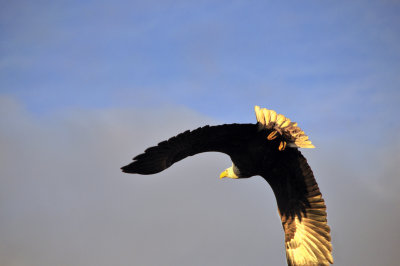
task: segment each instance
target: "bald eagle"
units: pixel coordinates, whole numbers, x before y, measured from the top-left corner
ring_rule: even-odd
[[[296,123],[272,110],[255,106],[257,124],[227,124],[215,126],[205,126],[189,132],[189,130],[145,150],[145,152],[133,158],[133,162],[121,168],[123,172],[127,173],[147,175],[159,173],[179,161],[189,156],[204,152],[221,152],[229,155],[232,161],[232,166],[220,173],[220,178],[247,178],[258,175],[264,178],[270,185],[276,197],[279,212],[285,236],[286,257],[288,265],[328,265],[333,263],[330,233],[330,228],[327,224],[326,207],[320,191],[310,167],[298,148],[314,148],[311,142],[302,130],[298,127]]]

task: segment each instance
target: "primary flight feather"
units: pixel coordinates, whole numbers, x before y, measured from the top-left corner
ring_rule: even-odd
[[[256,106],[255,110],[257,119],[257,124],[228,124],[216,126],[205,126],[192,131],[187,131],[160,143],[156,146],[148,148],[145,152],[133,158],[133,162],[121,168],[126,173],[149,175],[163,171],[175,163],[189,156],[204,152],[221,152],[229,155],[232,161],[232,165],[221,173],[220,178],[226,177],[233,178],[247,178],[257,175],[262,176],[270,185],[275,195],[285,235],[285,244],[287,261],[288,265],[326,265],[333,264],[330,229],[327,223],[326,207],[313,173],[306,160],[298,149],[314,147],[303,131],[294,122],[282,115],[270,110]]]

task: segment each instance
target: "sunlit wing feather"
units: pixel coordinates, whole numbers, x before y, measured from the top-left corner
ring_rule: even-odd
[[[285,246],[288,265],[328,265],[333,263],[330,233],[330,229],[327,223],[326,207],[318,186],[311,170],[306,160],[299,151],[292,151],[290,157],[285,157],[286,161],[277,164],[278,170],[275,172],[280,176],[269,181],[275,193],[277,199],[280,216],[285,233]],[[278,168],[285,167],[285,170]]]
[[[290,147],[311,148],[315,148],[315,147],[308,138],[303,131],[297,125],[297,123],[293,122],[288,118],[281,114],[277,114],[274,110],[270,110],[265,108],[260,108],[259,106],[255,106],[255,111],[257,120],[259,124],[259,130],[266,129],[274,129],[281,133],[285,139],[289,144]]]

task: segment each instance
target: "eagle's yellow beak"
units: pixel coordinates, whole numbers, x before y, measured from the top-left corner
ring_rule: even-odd
[[[228,168],[221,173],[220,175],[220,179],[224,178],[225,177],[231,178],[234,179],[240,178],[233,172],[233,170],[231,166],[230,168]]]
[[[228,170],[224,170],[220,175],[220,179],[225,178],[223,177],[228,177]]]

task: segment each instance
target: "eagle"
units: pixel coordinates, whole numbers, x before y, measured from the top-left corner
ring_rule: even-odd
[[[146,175],[155,174],[165,170],[173,164],[189,156],[205,152],[221,152],[230,156],[233,165],[220,173],[220,178],[228,177],[233,179],[246,178],[258,175],[265,179],[271,187],[275,195],[283,228],[287,262],[288,265],[326,265],[333,264],[330,228],[327,223],[326,206],[311,169],[299,148],[314,148],[314,146],[300,127],[282,114],[278,114],[273,110],[255,106],[257,124],[226,124],[214,126],[209,125],[192,130],[188,130],[145,150],[144,153],[140,154],[133,158],[133,162],[121,168],[126,173]]]

